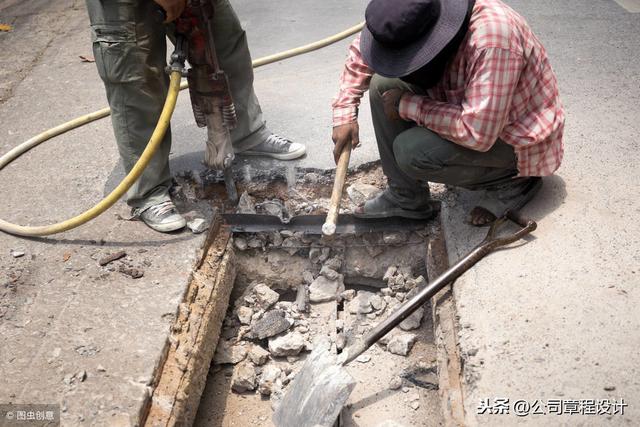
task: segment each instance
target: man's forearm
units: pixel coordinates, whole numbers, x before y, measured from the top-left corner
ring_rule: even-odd
[[[360,43],[360,36],[358,35],[349,48],[349,53],[340,80],[340,87],[339,92],[332,104],[333,110],[333,125],[337,126],[357,121],[358,109],[362,97],[365,91],[368,90],[370,81],[373,71],[363,62],[359,47]]]

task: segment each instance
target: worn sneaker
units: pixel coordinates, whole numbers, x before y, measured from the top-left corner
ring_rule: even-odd
[[[136,213],[145,224],[154,230],[165,233],[178,230],[186,226],[186,221],[178,212],[172,201],[167,201],[154,205],[140,212]]]
[[[262,156],[269,157],[281,160],[291,160],[296,159],[302,156],[306,153],[306,147],[302,144],[293,142],[285,138],[272,133],[265,141],[249,150],[239,153],[245,155]]]

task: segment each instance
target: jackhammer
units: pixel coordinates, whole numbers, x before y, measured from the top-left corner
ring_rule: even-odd
[[[171,63],[178,61],[184,63],[185,52],[190,67],[186,73],[194,116],[197,126],[207,128],[207,135],[205,155],[205,163],[207,167],[222,171],[229,200],[236,204],[238,195],[231,168],[235,155],[232,145],[230,132],[237,124],[237,118],[227,76],[220,67],[216,52],[213,28],[213,21],[215,10],[213,0],[190,0],[181,16],[176,20],[176,33],[175,50],[171,58]]]
[[[187,53],[187,38],[183,38],[177,50],[172,56],[169,90],[157,125],[144,151],[138,161],[124,179],[106,196],[96,204],[73,217],[48,225],[27,226],[13,223],[0,219],[0,231],[14,235],[31,237],[52,235],[74,229],[90,221],[103,213],[112,206],[123,196],[142,174],[161,144],[175,107],[179,91],[188,87],[187,82],[180,82]],[[15,147],[0,157],[0,170],[11,163],[25,153],[54,137],[110,115],[110,108],[103,109],[81,116],[42,132]],[[344,39],[360,31],[365,23],[361,23],[321,40],[271,55],[254,60],[251,65],[255,68],[280,61],[319,49]],[[227,139],[215,139],[215,135],[208,133],[207,158],[217,158],[219,152],[231,154],[231,159],[227,164],[232,162],[233,154],[227,132],[232,128],[226,125]],[[237,192],[228,166],[225,167],[223,160],[221,168],[224,172],[227,189],[231,199],[237,199]],[[164,10],[158,11],[160,22],[165,20]],[[207,87],[204,92],[213,92],[212,87]],[[222,113],[224,125],[224,111],[230,111],[228,106]],[[226,146],[226,151],[218,149]],[[226,99],[231,100],[230,96]]]

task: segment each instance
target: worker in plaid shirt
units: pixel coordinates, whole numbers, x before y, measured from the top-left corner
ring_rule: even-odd
[[[436,214],[437,206],[431,202],[427,182],[432,181],[486,192],[484,209],[473,209],[470,221],[476,225],[484,225],[508,209],[518,209],[531,199],[541,186],[541,177],[552,174],[560,165],[563,154],[564,111],[559,99],[557,83],[543,46],[520,15],[499,0],[372,0],[366,10],[366,26],[351,45],[340,83],[340,91],[333,104],[335,155],[350,141],[355,148],[359,143],[357,116],[359,103],[364,92],[369,89],[373,122],[383,169],[388,179],[388,187],[381,195],[359,207],[355,214],[362,217],[402,216],[412,218],[430,218]]]

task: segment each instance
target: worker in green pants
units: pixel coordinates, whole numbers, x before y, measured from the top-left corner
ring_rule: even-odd
[[[90,20],[94,55],[99,74],[104,83],[108,100],[112,111],[112,122],[121,159],[127,172],[131,170],[145,148],[159,118],[168,89],[169,79],[165,71],[167,24],[179,17],[186,5],[186,0],[86,0]],[[217,52],[221,66],[228,76],[238,118],[238,125],[231,133],[234,149],[238,153],[265,156],[282,160],[290,160],[303,156],[306,150],[304,146],[274,134],[266,127],[258,100],[253,89],[253,71],[245,32],[228,0],[215,0],[215,18],[214,27]],[[168,232],[183,228],[186,222],[176,209],[168,194],[172,181],[168,160],[171,147],[171,133],[169,128],[161,145],[143,174],[127,193],[127,202],[133,209],[133,213],[154,230]],[[164,24],[156,20],[158,4],[165,10],[167,18]]]

